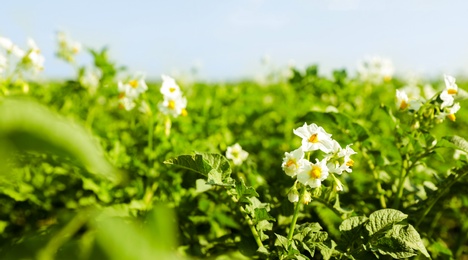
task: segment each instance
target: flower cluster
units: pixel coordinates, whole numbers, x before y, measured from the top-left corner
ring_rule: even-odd
[[[166,75],[162,75],[163,82],[160,91],[164,98],[162,102],[158,106],[159,109],[163,114],[172,116],[177,117],[180,115],[184,116],[187,115],[187,109],[186,111],[187,101],[185,97],[184,97],[180,88],[177,84],[174,79]]]
[[[445,89],[428,100],[425,99],[416,95],[408,96],[407,91],[402,89],[396,90],[396,100],[398,109],[405,111],[406,110],[411,111],[409,112],[420,114],[422,118],[417,118],[418,122],[428,118],[436,119],[436,122],[441,123],[446,117],[453,121],[456,119],[455,114],[460,108],[460,103],[455,103],[455,99],[459,91],[455,78],[449,75],[444,75]]]
[[[357,71],[360,77],[364,81],[369,82],[375,84],[380,84],[384,81],[390,81],[394,73],[394,67],[392,61],[389,59],[377,56],[373,56],[371,57],[367,57],[359,63],[357,67]]]
[[[145,81],[145,77],[143,74],[139,74],[134,77],[126,81],[118,81],[119,101],[119,107],[128,111],[132,110],[136,106],[136,102],[141,94],[147,91],[148,88]]]
[[[80,52],[81,48],[81,43],[72,40],[63,32],[58,32],[57,35],[58,47],[57,54],[56,52],[57,57],[69,62],[73,63],[75,60],[75,55],[76,55]]]
[[[227,147],[226,156],[226,158],[232,160],[235,166],[236,165],[241,165],[247,158],[249,154],[249,153],[243,150],[241,146],[237,143],[232,146]]]
[[[9,38],[0,37],[0,47],[6,51],[4,53],[0,52],[0,73],[7,71],[9,66],[8,61],[8,57],[12,56],[18,60],[18,62],[16,65],[18,68],[31,69],[35,72],[43,71],[44,67],[44,63],[45,59],[40,50],[33,39],[29,38],[27,41],[28,49],[25,51],[12,42]]]
[[[283,159],[282,168],[287,175],[293,178],[297,178],[297,181],[305,186],[316,188],[321,186],[322,182],[331,175],[335,183],[336,190],[340,191],[343,190],[342,185],[334,175],[340,175],[344,172],[352,172],[351,168],[355,162],[349,157],[357,153],[348,145],[344,148],[323,129],[315,124],[310,124],[304,123],[303,126],[293,130],[294,134],[302,138],[301,147],[291,152],[286,152]],[[314,151],[321,151],[323,155],[322,159],[316,158],[314,162],[310,160],[310,154]],[[294,186],[288,196],[291,202],[297,202],[297,190]]]

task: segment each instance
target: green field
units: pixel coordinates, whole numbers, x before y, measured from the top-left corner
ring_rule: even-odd
[[[279,71],[271,71],[261,83],[253,80],[222,82],[192,81],[165,76],[154,82],[145,81],[144,76],[115,63],[105,50],[79,50],[92,56],[92,64],[76,64],[74,58],[79,49],[62,41],[56,55],[75,69],[76,76],[67,80],[38,80],[37,75],[42,69],[40,54],[33,46],[22,53],[14,53],[13,46],[1,45],[0,54],[6,58],[0,67],[0,259],[392,259],[468,259],[468,142],[468,115],[466,105],[468,82],[460,75],[440,75],[433,79],[410,80],[380,72],[378,64],[368,64],[368,75],[353,75],[339,68],[330,75],[321,74],[320,66],[313,65],[304,70],[289,68],[287,76]]]

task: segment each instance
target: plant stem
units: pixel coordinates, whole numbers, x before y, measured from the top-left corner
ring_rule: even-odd
[[[294,213],[292,221],[290,225],[290,228],[287,239],[288,239],[288,250],[290,249],[292,242],[292,238],[294,233],[295,227],[298,217],[299,209],[301,205],[306,189],[303,185],[301,188],[298,202],[296,202]]]
[[[433,207],[436,203],[451,187],[454,184],[460,179],[468,175],[468,166],[466,166],[458,171],[462,173],[456,173],[457,175],[453,178],[450,180],[445,182],[443,186],[444,187],[439,187],[435,196],[431,198],[426,206],[419,219],[415,225],[415,227],[418,227],[423,220]]]
[[[55,234],[52,238],[42,250],[38,252],[37,258],[41,260],[50,260],[55,258],[54,256],[58,249],[78,231],[92,216],[92,211],[89,209],[83,209],[77,213],[77,214],[68,224]]]
[[[148,149],[150,153],[150,155],[153,149],[153,140],[154,124],[154,120],[153,115],[150,111],[148,127]]]
[[[369,152],[367,151],[363,151],[362,155],[366,160],[368,163],[369,167],[371,170],[373,174],[374,179],[376,183],[377,193],[378,191],[380,203],[382,208],[387,208],[384,192],[381,186],[381,181],[378,173],[374,163],[369,157],[367,153]]]
[[[407,170],[405,166],[403,166],[402,170],[399,177],[399,181],[397,191],[397,195],[395,200],[393,204],[393,208],[396,209],[398,209],[400,205],[400,201],[403,194],[404,183],[406,179],[407,175]]]
[[[233,202],[239,206],[239,210],[243,216],[247,223],[257,245],[260,248],[264,247],[259,234],[255,227],[255,225],[250,217],[247,212],[242,205],[240,205],[238,200],[235,196],[230,190],[231,189],[227,189],[227,192],[230,196]]]

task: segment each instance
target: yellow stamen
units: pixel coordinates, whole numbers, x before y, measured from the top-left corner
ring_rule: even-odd
[[[175,91],[176,89],[174,87],[170,87],[172,88],[169,88],[169,90],[171,93]]]
[[[131,87],[136,88],[138,87],[138,81],[136,80],[130,80],[132,81],[128,81],[130,82],[128,83]]]
[[[308,141],[312,143],[316,143],[318,142],[318,138],[317,135],[319,134],[314,134],[310,136],[308,140]]]
[[[291,159],[287,161],[286,166],[287,167],[289,167],[293,165],[297,165],[296,164],[295,160]]]
[[[408,107],[408,103],[406,101],[402,100],[400,104],[400,110],[403,110],[407,108]]]
[[[172,100],[171,99],[168,103],[168,108],[171,109],[175,109],[175,102]]]
[[[447,90],[448,94],[455,95],[453,94],[457,94],[458,91],[455,89],[449,89]]]
[[[455,114],[450,114],[447,116],[451,121],[455,121],[456,119],[456,118]]]
[[[183,116],[187,116],[188,114],[188,113],[186,109],[182,109],[181,114]]]
[[[346,162],[346,166],[352,167],[353,165],[354,167],[354,161],[351,159],[350,159]]]
[[[309,175],[311,178],[318,179],[320,178],[322,173],[322,169],[318,166],[314,165],[309,173]]]

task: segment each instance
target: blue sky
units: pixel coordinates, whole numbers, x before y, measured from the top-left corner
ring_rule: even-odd
[[[94,48],[109,46],[113,60],[128,67],[129,71],[142,71],[151,76],[157,76],[163,73],[187,72],[196,65],[200,68],[199,77],[203,79],[221,80],[255,76],[261,67],[260,60],[267,54],[274,65],[284,67],[292,60],[299,68],[316,62],[324,73],[337,68],[346,68],[352,71],[358,61],[366,55],[379,55],[391,58],[399,74],[417,73],[434,77],[443,73],[458,75],[468,73],[468,1],[399,0],[385,1],[379,0],[281,1],[251,0],[229,1],[148,1],[88,1],[51,1],[4,1],[0,10],[0,35],[11,38],[18,45],[25,47],[27,36],[35,39],[46,58],[44,77],[64,77],[72,75],[72,69],[53,56],[56,48],[55,32],[59,30],[65,31],[74,39]],[[79,61],[86,63],[90,60],[84,55]]]

